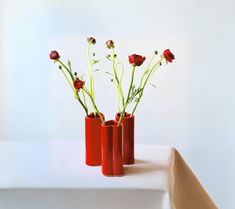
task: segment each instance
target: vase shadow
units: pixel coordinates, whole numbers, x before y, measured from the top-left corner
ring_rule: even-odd
[[[159,171],[166,171],[168,168],[168,166],[161,164],[153,163],[153,162],[140,159],[136,159],[135,162],[135,164],[131,165],[125,165],[124,168],[124,172],[126,176],[133,175],[140,175],[145,173],[149,173]]]

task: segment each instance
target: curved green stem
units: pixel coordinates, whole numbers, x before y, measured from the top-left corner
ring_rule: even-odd
[[[153,55],[150,60],[141,78],[140,85],[141,88],[145,75],[147,75],[147,73],[149,70],[149,68],[152,63],[152,62],[154,59],[156,55],[157,54],[153,54]]]
[[[85,93],[84,95],[84,90],[82,88],[83,101],[84,104],[87,108]]]
[[[86,105],[83,103],[78,94],[77,92],[77,95],[75,97],[82,106],[84,108],[86,115],[87,117],[89,113],[88,114],[88,109]]]
[[[155,71],[158,67],[164,58],[160,58],[160,59],[151,69],[145,81],[141,91],[139,95],[139,97],[132,111],[131,115],[133,115],[136,110],[137,107],[143,95],[144,90],[148,81],[151,76]]]
[[[133,66],[132,71],[131,80],[129,88],[127,97],[126,102],[127,103],[129,99],[131,90],[132,88],[133,83],[134,79],[135,69],[136,66]]]
[[[122,69],[121,74],[119,82],[120,95],[122,102],[122,107],[124,107],[125,101],[122,89],[122,81],[124,73],[124,66],[122,62],[121,62],[119,58],[120,65],[121,63]]]
[[[91,95],[93,100],[95,99],[94,96],[94,82],[92,74],[92,62],[90,54],[90,50],[92,43],[89,43],[87,51],[88,57],[88,72],[90,87],[90,95]],[[95,108],[93,104],[92,105],[94,114],[96,117],[96,113],[97,113]]]
[[[57,61],[65,68],[63,69],[67,69],[66,70],[69,74],[71,78],[72,82],[73,81],[75,80],[73,75],[68,67],[59,59]]]
[[[73,92],[75,97],[79,102],[83,108],[86,114],[87,117],[88,115],[88,109],[86,105],[82,102],[80,97],[73,87],[73,86],[70,81],[68,77],[62,68],[61,71],[66,79],[66,80],[71,88]]]
[[[128,93],[125,104],[123,108],[123,110],[121,114],[118,122],[118,126],[121,124],[122,120],[125,115],[125,113],[127,106],[129,102],[131,90],[133,85],[134,80],[135,68],[137,66],[133,66],[132,71],[131,80],[129,88]]]
[[[100,113],[98,109],[92,96],[88,90],[87,91],[86,87],[83,88],[85,92],[90,98],[93,106],[96,112],[99,116],[102,122],[103,125],[105,121],[104,120],[104,119]]]
[[[114,74],[115,79],[117,84],[116,85],[118,86],[116,86],[119,96],[120,99],[121,97],[122,103],[122,107],[124,107],[124,102],[125,104],[124,99],[125,101],[123,93],[121,86],[121,83],[123,75],[124,70],[123,67],[123,63],[122,66],[122,71],[120,81],[118,77],[117,70],[115,60],[115,52],[113,47],[112,49],[112,66]],[[120,110],[120,100],[119,98],[118,101],[118,107]]]

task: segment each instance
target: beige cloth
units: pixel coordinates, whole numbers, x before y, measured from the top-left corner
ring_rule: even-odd
[[[192,171],[187,165],[181,156],[179,152],[175,149],[173,149],[172,152],[172,159],[170,167],[170,181],[170,193],[172,205],[173,209],[218,209],[218,208],[204,189],[198,180],[195,176]]]

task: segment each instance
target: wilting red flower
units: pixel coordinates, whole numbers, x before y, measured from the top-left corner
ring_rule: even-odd
[[[166,49],[163,53],[163,55],[166,60],[166,61],[171,62],[175,59],[175,56],[171,53],[170,49]]]
[[[78,79],[74,80],[73,84],[74,88],[78,91],[82,88],[83,88],[84,84],[85,86],[85,81],[79,80],[81,79]]]
[[[142,65],[142,64],[145,60],[146,58],[140,55],[134,54],[127,57],[129,58],[129,63],[133,65],[134,66],[138,66]]]
[[[112,49],[110,48],[114,48],[114,44],[113,40],[110,40],[106,41],[107,48]]]
[[[96,39],[92,37],[88,37],[90,38],[87,38],[87,42],[91,44],[96,44]]]
[[[50,59],[55,60],[59,59],[60,57],[59,53],[55,50],[53,52],[52,50],[50,54],[49,55]]]

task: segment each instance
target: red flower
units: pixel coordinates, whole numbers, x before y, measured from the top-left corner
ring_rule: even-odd
[[[60,57],[59,53],[55,50],[53,52],[52,50],[50,54],[49,55],[50,59],[55,60],[59,59]]]
[[[134,54],[129,56],[128,55],[129,61],[129,63],[133,65],[134,66],[138,66],[143,65],[141,64],[145,61],[145,57],[144,57],[140,55]]]
[[[82,87],[83,89],[84,84],[85,86],[85,81],[84,81],[77,79],[75,81],[74,79],[73,85],[76,90],[77,91],[79,91]]]
[[[163,55],[166,60],[166,61],[171,62],[175,59],[175,56],[171,53],[170,49],[166,49],[163,53]]]
[[[88,37],[90,38],[87,38],[87,42],[91,44],[96,44],[96,39],[92,37]]]
[[[106,41],[107,48],[112,49],[110,48],[114,48],[114,44],[113,40],[110,40]]]

